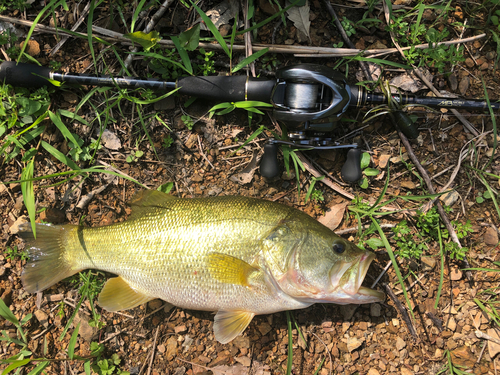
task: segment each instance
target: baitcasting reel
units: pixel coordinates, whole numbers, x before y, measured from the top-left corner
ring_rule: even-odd
[[[280,171],[277,155],[278,145],[287,145],[306,150],[314,149],[319,150],[347,148],[351,148],[347,156],[347,160],[342,169],[341,174],[343,179],[348,182],[357,182],[361,177],[360,158],[361,152],[356,144],[348,144],[342,145],[334,141],[327,134],[333,130],[333,122],[312,124],[311,121],[327,118],[338,119],[348,108],[352,98],[352,94],[343,75],[329,68],[320,65],[302,64],[279,69],[276,74],[277,82],[272,91],[271,102],[274,106],[273,115],[277,120],[285,122],[290,131],[288,135],[291,142],[273,139],[269,140],[264,147],[264,154],[261,160],[260,169],[261,176],[272,178],[278,175]]]

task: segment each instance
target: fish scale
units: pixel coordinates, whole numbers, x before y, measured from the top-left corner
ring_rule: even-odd
[[[99,297],[99,305],[110,311],[128,309],[155,298],[160,298],[180,307],[199,310],[217,311],[214,327],[216,338],[222,343],[228,342],[242,332],[255,315],[302,308],[317,302],[338,303],[366,303],[380,301],[384,296],[380,293],[360,286],[373,255],[344,240],[303,212],[278,203],[246,197],[220,197],[189,199],[180,199],[155,191],[145,191],[135,196],[131,202],[132,214],[126,221],[108,226],[93,228],[85,228],[71,225],[59,226],[37,225],[37,240],[25,226],[23,236],[27,241],[31,258],[22,275],[23,284],[28,292],[37,292],[49,287],[63,278],[85,269],[96,269],[119,275],[107,282]],[[332,249],[342,247],[342,253],[336,253]]]

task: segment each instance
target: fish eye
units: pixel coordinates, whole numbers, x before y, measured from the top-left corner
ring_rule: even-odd
[[[341,242],[335,242],[332,247],[333,251],[338,254],[342,254],[345,250],[345,244]]]

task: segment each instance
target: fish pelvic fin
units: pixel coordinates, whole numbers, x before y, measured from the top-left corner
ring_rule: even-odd
[[[255,313],[244,311],[218,311],[214,319],[214,332],[216,340],[223,344],[228,343],[241,334],[247,327],[255,315]]]
[[[213,252],[207,255],[208,259],[208,267],[211,277],[221,282],[249,287],[250,286],[249,279],[250,275],[254,272],[259,271],[259,269],[238,258],[225,254]]]
[[[36,224],[36,240],[34,237],[29,222],[20,227],[19,235],[25,241],[27,250],[30,258],[22,273],[21,280],[26,291],[33,293],[43,291],[61,280],[81,271],[68,261],[68,257],[65,256],[65,252],[71,249],[66,248],[65,236],[68,231],[77,227],[73,225],[67,225],[57,226],[46,224]]]
[[[98,298],[99,305],[108,311],[113,312],[130,309],[154,299],[155,297],[148,296],[132,288],[128,282],[120,276],[119,277],[108,279]]]

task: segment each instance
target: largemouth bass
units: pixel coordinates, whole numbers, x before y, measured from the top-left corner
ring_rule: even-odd
[[[99,305],[110,312],[129,309],[153,299],[159,298],[182,308],[217,312],[214,319],[215,338],[222,343],[227,343],[243,332],[255,315],[304,308],[316,303],[354,304],[379,302],[384,299],[384,293],[360,286],[375,255],[371,252],[361,250],[301,211],[281,204],[252,198],[228,196],[211,198],[181,199],[156,191],[143,191],[131,200],[132,213],[126,221],[108,226],[89,228],[79,226],[36,224],[36,241],[27,224],[23,229],[30,259],[22,274],[22,282],[28,292],[39,292],[65,278],[85,269],[103,270],[119,276],[108,280],[98,298]]]

